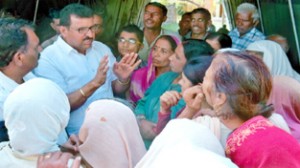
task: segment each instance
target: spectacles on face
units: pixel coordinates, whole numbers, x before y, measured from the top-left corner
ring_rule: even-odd
[[[140,42],[134,39],[128,39],[122,38],[118,38],[118,42],[121,43],[123,43],[128,42],[128,43],[133,45],[137,44],[141,43]]]
[[[89,30],[93,32],[94,33],[100,29],[100,27],[97,23],[96,25],[94,25],[90,27],[82,27],[74,30],[78,31],[79,34],[83,34],[83,35],[87,34]]]

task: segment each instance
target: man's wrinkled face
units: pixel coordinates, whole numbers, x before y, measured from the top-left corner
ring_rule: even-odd
[[[235,17],[235,21],[238,32],[239,30],[240,36],[241,36],[247,33],[254,27],[255,27],[255,23],[252,17],[252,14],[250,13],[237,13]]]

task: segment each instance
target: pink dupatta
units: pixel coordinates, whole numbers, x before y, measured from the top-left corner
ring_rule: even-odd
[[[300,158],[300,145],[297,140],[283,130],[275,126],[268,120],[261,116],[256,116],[243,123],[240,127],[233,131],[229,136],[227,140],[226,147],[226,155],[236,164],[240,167],[259,168],[284,168],[300,167],[299,156]]]
[[[153,56],[152,55],[152,48],[147,61],[147,66],[141,68],[134,71],[131,77],[131,85],[129,91],[129,99],[133,101],[133,102],[137,102],[140,99],[144,97],[144,94],[145,92],[156,78],[156,69],[153,64],[152,61]],[[180,42],[180,41],[177,37],[173,36],[171,36],[175,41],[178,45]]]
[[[276,113],[280,114],[286,121],[291,131],[292,136],[298,140],[299,143],[300,141],[300,83],[296,80],[292,78],[285,76],[277,76],[273,77],[273,86],[271,94],[268,103],[273,104]]]

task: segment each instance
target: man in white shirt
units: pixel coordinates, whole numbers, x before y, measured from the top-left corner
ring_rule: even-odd
[[[4,125],[3,114],[3,104],[7,97],[17,86],[34,77],[34,76],[30,71],[37,66],[38,57],[39,53],[42,49],[39,44],[39,40],[37,36],[34,32],[32,25],[28,22],[24,20],[20,19],[4,18],[0,20],[0,79],[0,142],[8,140],[7,131]]]
[[[70,4],[61,10],[60,17],[60,33],[61,33],[56,42],[42,51],[38,66],[34,71],[35,75],[47,78],[55,82],[64,90],[68,97],[71,108],[71,114],[67,129],[68,134],[77,134],[83,122],[85,111],[89,104],[97,99],[113,97],[113,91],[117,93],[121,93],[128,89],[130,81],[130,75],[135,68],[142,61],[136,61],[137,54],[129,54],[117,63],[115,58],[109,48],[102,43],[94,40],[98,26],[94,24],[93,11],[89,8],[80,4]]]

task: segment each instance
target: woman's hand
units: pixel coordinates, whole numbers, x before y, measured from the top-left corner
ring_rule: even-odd
[[[171,112],[170,108],[178,103],[178,102],[181,98],[181,94],[179,92],[175,91],[168,91],[164,93],[160,98],[160,112],[163,114],[169,113]]]

